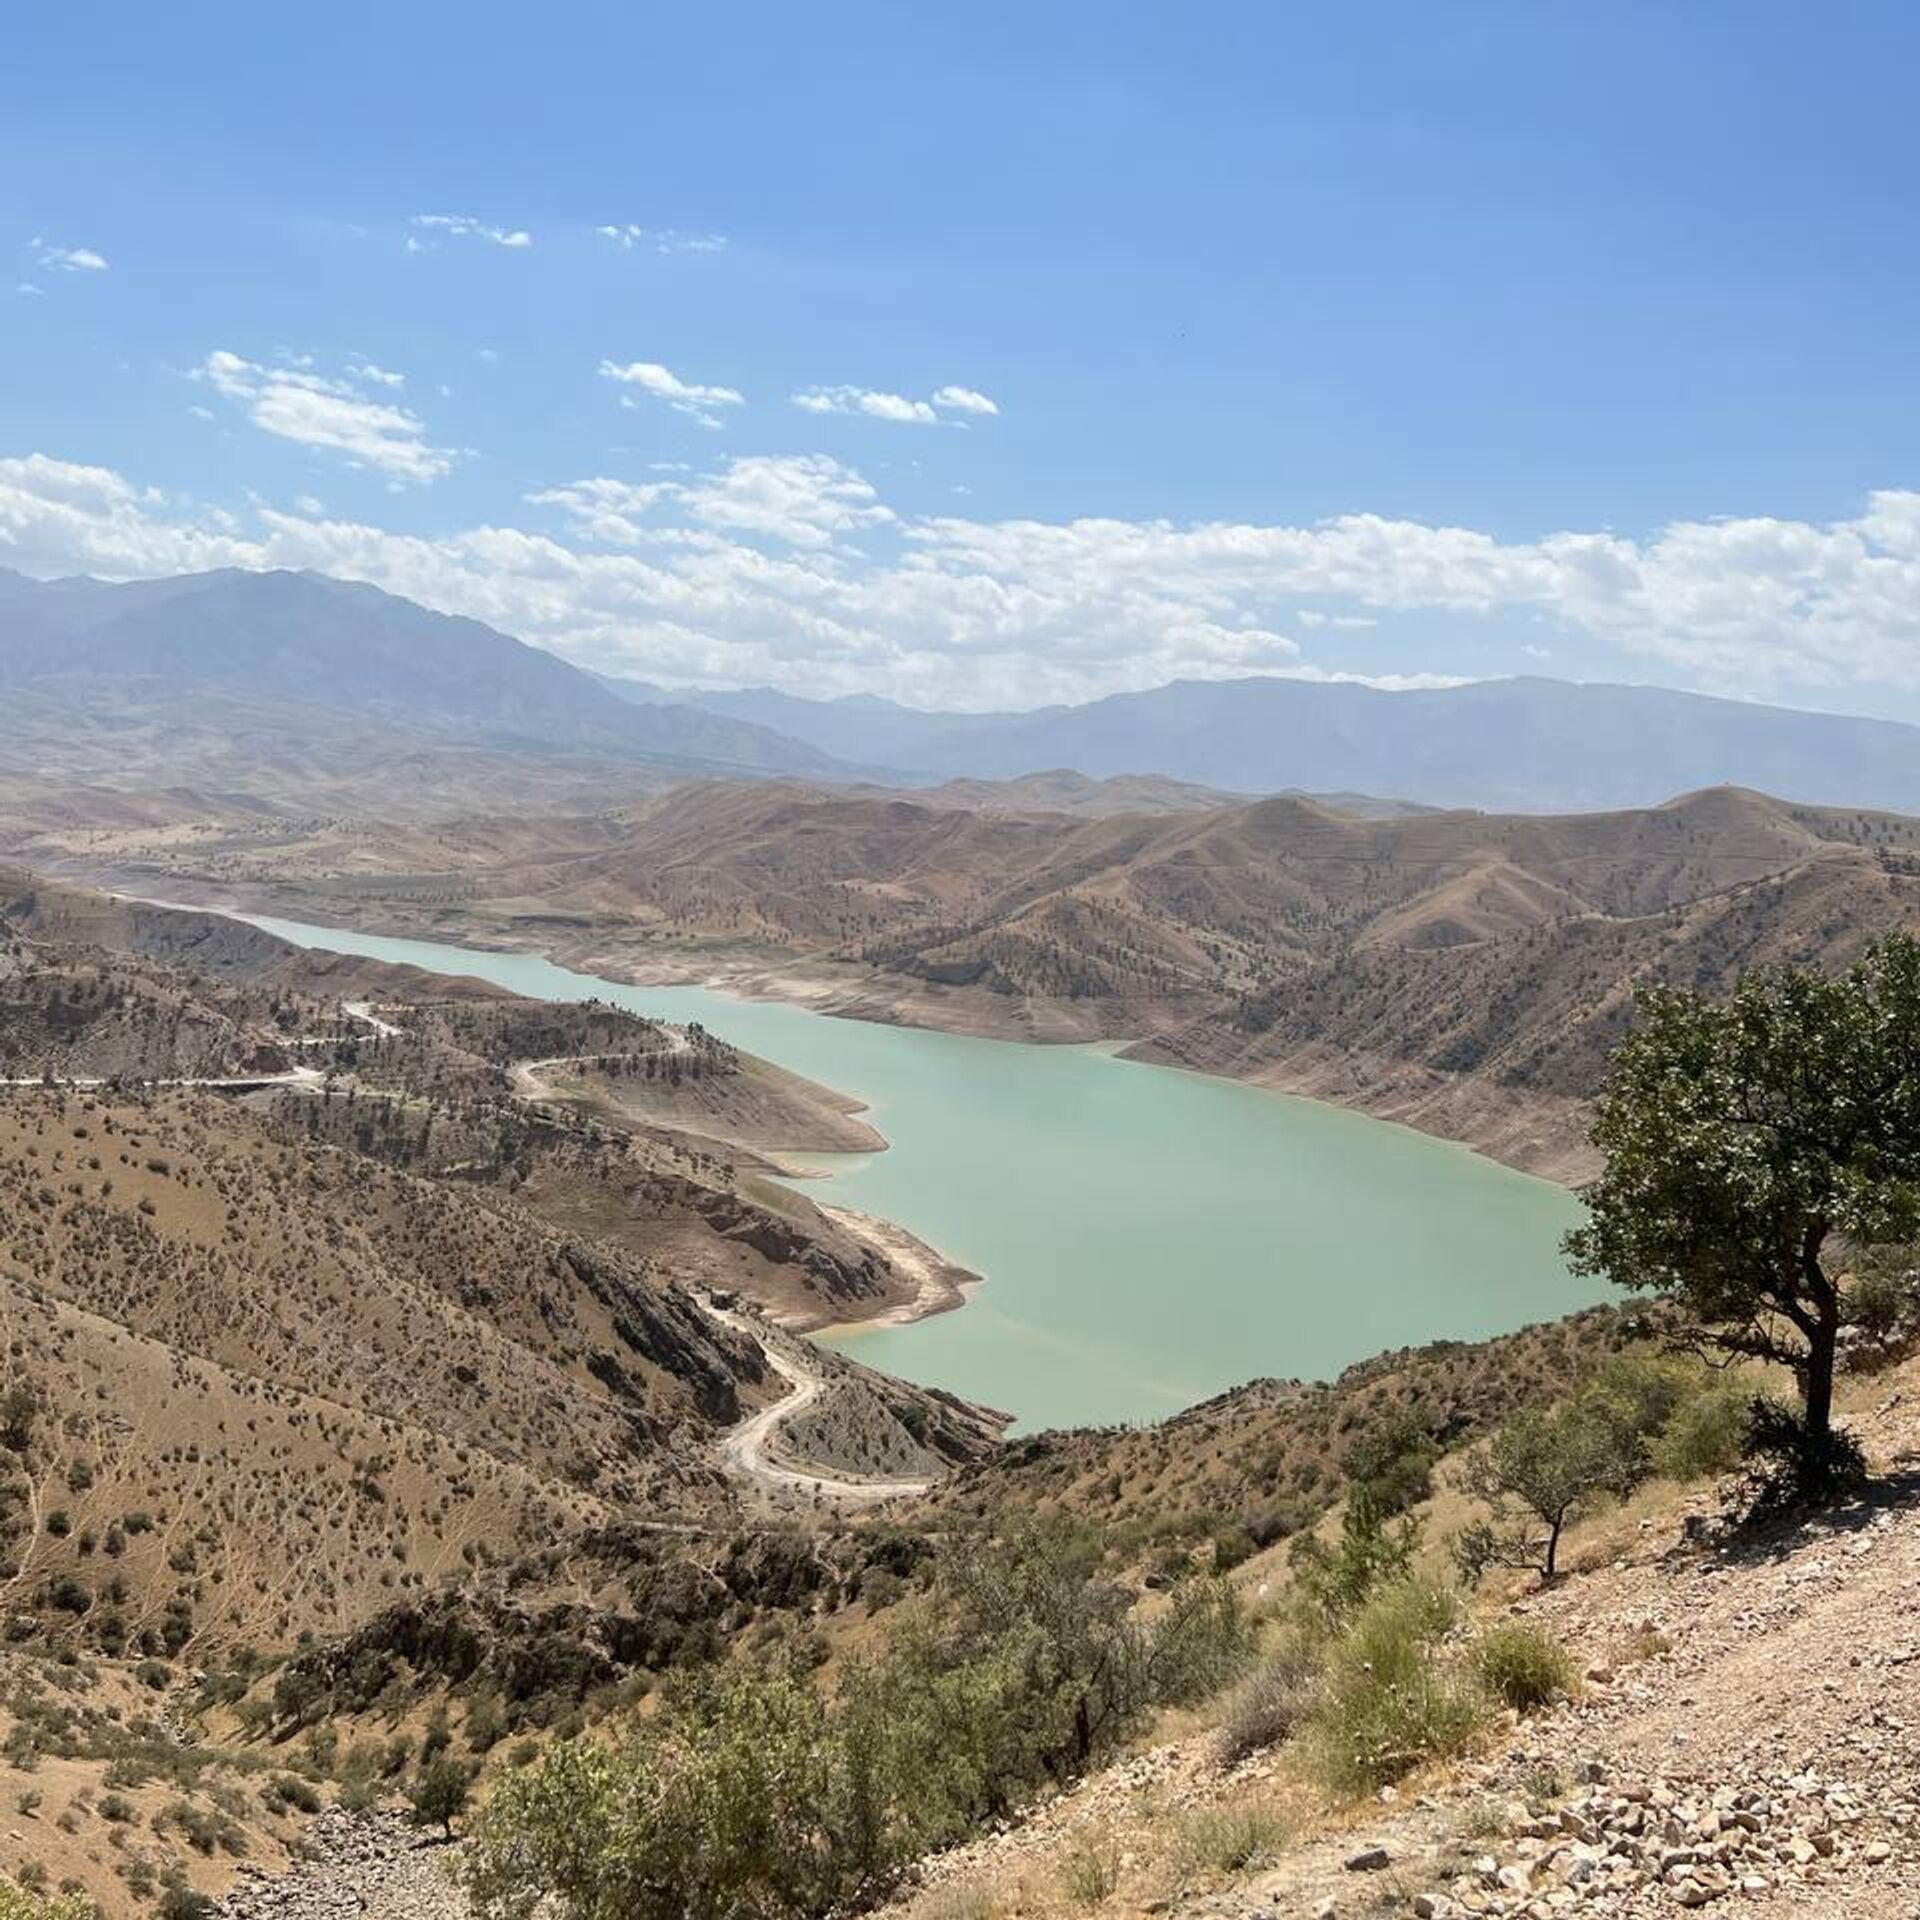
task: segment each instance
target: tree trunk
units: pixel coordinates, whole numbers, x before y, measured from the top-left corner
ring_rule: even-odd
[[[1564,1514],[1551,1521],[1546,1547],[1543,1571],[1543,1580],[1550,1583],[1557,1577],[1556,1563],[1557,1549],[1564,1523]]]
[[[1837,1289],[1825,1273],[1818,1254],[1827,1230],[1823,1221],[1810,1230],[1801,1256],[1805,1288],[1815,1310],[1812,1326],[1802,1325],[1809,1346],[1801,1379],[1804,1427],[1810,1438],[1824,1438],[1830,1430],[1840,1304]]]
[[[1838,1328],[1837,1301],[1824,1304],[1814,1331],[1809,1336],[1808,1350],[1802,1380],[1804,1426],[1810,1437],[1824,1437],[1830,1431]]]

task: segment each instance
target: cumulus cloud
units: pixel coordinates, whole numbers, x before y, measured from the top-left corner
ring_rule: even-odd
[[[933,424],[938,418],[931,403],[888,392],[841,385],[798,390],[791,397],[793,405],[809,413],[860,415],[905,424]]]
[[[261,364],[220,348],[209,354],[193,375],[245,410],[254,425],[277,437],[344,456],[351,465],[377,470],[397,483],[426,483],[445,475],[460,456],[456,451],[430,445],[417,415],[393,402],[369,396],[352,377],[327,377],[302,364]]]
[[[70,247],[54,244],[36,236],[29,244],[38,266],[46,271],[65,272],[106,272],[110,266],[108,260],[96,250],[86,247]]]
[[[674,483],[631,483],[602,475],[528,493],[525,497],[529,504],[557,509],[579,535],[600,545],[637,546],[659,537],[660,529],[647,523],[657,504],[680,491]]]
[[[419,214],[411,218],[406,250],[417,253],[430,250],[441,238],[476,239],[505,249],[518,250],[531,247],[533,240],[531,233],[523,229],[511,229],[487,223],[471,216],[439,214]]]
[[[978,390],[956,385],[947,385],[936,390],[931,397],[933,407],[946,410],[991,416],[1000,413],[996,402]]]
[[[882,390],[867,389],[849,385],[804,387],[790,396],[793,405],[812,414],[860,415],[900,424],[937,425],[943,413],[961,413],[979,416],[997,416],[1000,407],[991,398],[977,390],[957,385],[940,386],[928,399],[918,399]]]
[[[1920,492],[1875,493],[1856,516],[1825,523],[1771,519],[1677,522],[1642,538],[1578,530],[1510,543],[1474,530],[1359,514],[1307,525],[1097,520],[1062,522],[900,518],[857,471],[821,456],[746,458],[636,482],[605,476],[542,490],[525,525],[478,525],[429,537],[343,519],[257,507],[243,524],[97,468],[36,456],[0,460],[0,554],[29,571],[145,575],[220,565],[318,567],[490,622],[590,666],[704,684],[768,682],[814,693],[876,689],[925,704],[1026,704],[1249,671],[1354,679],[1335,661],[1307,658],[1292,632],[1300,606],[1356,619],[1414,609],[1515,615],[1655,656],[1707,687],[1750,694],[1858,683],[1920,689]],[[1387,684],[1431,684],[1445,675],[1416,675]],[[234,376],[250,389],[266,377],[257,369]]]
[[[856,530],[892,525],[895,518],[863,476],[824,455],[737,457],[716,473],[699,478],[632,483],[602,475],[527,495],[529,503],[559,509],[574,531],[597,544],[615,546],[722,544],[725,536],[744,536],[796,547],[825,548]],[[657,510],[670,503],[680,517],[674,524],[663,523]],[[689,469],[675,466],[655,469],[683,473]]]
[[[661,363],[636,361],[623,364],[607,359],[600,363],[600,375],[624,386],[623,405],[636,405],[636,395],[651,395],[705,426],[716,428],[720,425],[719,410],[744,405],[744,394],[727,386],[686,383]]]
[[[608,224],[595,227],[596,234],[614,244],[620,251],[649,250],[664,255],[683,253],[708,254],[724,251],[730,244],[726,236],[709,232],[686,232],[674,229],[650,229],[634,224]]]
[[[720,475],[678,488],[688,516],[705,527],[773,540],[792,547],[826,548],[849,533],[891,525],[896,519],[862,475],[827,456],[752,456],[733,460]]]

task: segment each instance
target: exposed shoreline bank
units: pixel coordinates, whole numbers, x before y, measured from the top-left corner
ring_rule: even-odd
[[[500,923],[459,915],[361,912],[342,919],[338,902],[297,896],[266,906],[241,902],[223,887],[195,885],[201,900],[157,902],[238,916],[283,917],[348,931],[535,956],[559,966],[637,987],[698,987],[735,998],[795,1005],[828,1017],[1031,1045],[1110,1043],[1122,1058],[1185,1069],[1362,1114],[1454,1144],[1515,1171],[1575,1190],[1596,1172],[1585,1103],[1567,1096],[1532,1092],[1465,1075],[1446,1075],[1401,1057],[1345,1051],[1310,1042],[1278,1057],[1240,1063],[1201,1056],[1183,1044],[1180,1019],[1119,1020],[1111,1009],[1011,999],[1001,1008],[977,994],[825,963],[781,963],[748,949],[639,953],[602,929],[575,928],[564,922]],[[107,869],[78,876],[125,894],[129,881]]]

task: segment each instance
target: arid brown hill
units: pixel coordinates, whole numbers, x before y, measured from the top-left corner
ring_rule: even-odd
[[[1564,817],[1436,811],[1367,819],[1294,795],[1196,811],[1092,817],[771,784],[709,783],[601,817],[374,836],[349,875],[339,833],[190,845],[152,835],[117,864],[144,884],[275,899],[308,917],[543,947],[575,960],[735,978],[779,991],[798,975],[839,1011],[1035,1039],[1121,1037],[1152,1057],[1337,1099],[1471,1143],[1522,1166],[1572,1178],[1585,1171],[1583,1106],[1642,980],[1720,986],[1757,961],[1841,962],[1874,933],[1920,923],[1920,823],[1905,816],[1795,805],[1739,789],[1713,788],[1655,808]]]

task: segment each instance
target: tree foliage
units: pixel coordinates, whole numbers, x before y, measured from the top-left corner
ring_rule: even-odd
[[[447,1837],[451,1838],[453,1821],[465,1811],[471,1790],[470,1776],[464,1765],[448,1756],[442,1755],[430,1761],[421,1771],[410,1790],[409,1799],[413,1819],[419,1825],[439,1825]]]
[[[1719,1351],[1784,1363],[1799,1381],[1802,1425],[1815,1442],[1829,1432],[1841,1295],[1830,1261],[1836,1240],[1859,1250],[1911,1238],[1920,1224],[1920,940],[1898,935],[1876,944],[1838,978],[1790,968],[1755,971],[1725,1001],[1667,988],[1641,996],[1638,1024],[1616,1054],[1592,1134],[1606,1169],[1585,1195],[1590,1220],[1567,1240],[1575,1269],[1675,1299]]]
[[[1558,1546],[1566,1525],[1601,1496],[1624,1492],[1646,1471],[1645,1449],[1631,1430],[1613,1418],[1605,1403],[1589,1395],[1550,1410],[1528,1409],[1517,1415],[1470,1458],[1468,1487],[1494,1509],[1493,1523],[1463,1532],[1458,1552],[1469,1573],[1489,1565],[1536,1566],[1545,1580],[1556,1578]]]
[[[1094,1573],[1079,1542],[1049,1526],[958,1558],[928,1615],[869,1663],[848,1668],[830,1699],[795,1669],[742,1664],[684,1679],[620,1749],[589,1741],[563,1742],[503,1782],[477,1821],[467,1871],[480,1910],[498,1920],[528,1920],[550,1895],[566,1920],[804,1920],[871,1901],[917,1856],[960,1839],[1045,1785],[1067,1781],[1114,1750],[1156,1707],[1193,1702],[1233,1678],[1244,1662],[1248,1634],[1233,1594],[1216,1581],[1187,1581],[1158,1620],[1141,1621],[1122,1590]]]

